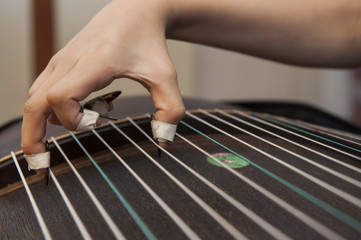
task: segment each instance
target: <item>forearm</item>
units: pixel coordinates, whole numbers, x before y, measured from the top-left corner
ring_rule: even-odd
[[[268,1],[250,0],[173,0],[172,15],[167,31],[168,38],[188,41],[208,45],[287,63],[310,66],[324,66],[333,67],[356,66],[361,65],[361,43],[360,39],[361,29],[361,1],[355,0],[346,2],[339,0],[321,0],[315,1],[311,0],[297,1],[275,0]]]

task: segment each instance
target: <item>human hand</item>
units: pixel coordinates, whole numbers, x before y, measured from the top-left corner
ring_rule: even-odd
[[[45,152],[45,147],[42,139],[45,135],[47,120],[52,123],[62,125],[70,130],[75,130],[82,118],[79,101],[83,100],[91,93],[103,88],[111,83],[114,79],[126,77],[139,82],[151,93],[156,111],[154,116],[156,120],[176,125],[184,115],[185,110],[178,87],[175,70],[169,58],[166,45],[165,36],[167,17],[167,1],[142,1],[112,1],[91,20],[87,26],[79,33],[60,51],[53,57],[45,69],[36,80],[29,91],[29,98],[25,105],[22,132],[22,148],[25,154],[36,154]]]

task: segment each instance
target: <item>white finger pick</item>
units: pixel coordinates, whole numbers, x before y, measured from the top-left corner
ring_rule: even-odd
[[[161,121],[153,120],[151,121],[151,125],[153,136],[153,138],[157,140],[159,142],[165,142],[170,141],[168,142],[173,142],[174,136],[176,131],[177,125],[175,125],[163,122]]]

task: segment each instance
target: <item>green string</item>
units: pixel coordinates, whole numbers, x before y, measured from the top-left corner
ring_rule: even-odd
[[[320,139],[330,142],[343,147],[356,151],[361,153],[361,150],[347,145],[341,143],[327,138],[321,136],[310,132],[293,126],[279,121],[277,120],[261,116],[257,115],[259,114],[252,113],[252,115],[274,123],[300,132],[307,134]]]
[[[227,147],[213,139],[186,123],[181,120],[181,123],[189,128],[205,137],[223,148],[246,161],[253,166],[274,179],[287,187],[300,195],[310,201],[330,214],[340,220],[347,224],[353,228],[357,231],[361,233],[361,222],[333,207],[327,203],[310,194],[295,186],[287,181],[249,160],[245,157],[239,154]]]
[[[156,240],[157,239],[150,230],[147,226],[141,219],[126,200],[117,189],[115,186],[91,156],[77,138],[71,131],[70,134],[77,143],[92,162],[93,164],[111,188],[118,198],[121,201],[128,212],[132,217],[137,224],[148,239]]]

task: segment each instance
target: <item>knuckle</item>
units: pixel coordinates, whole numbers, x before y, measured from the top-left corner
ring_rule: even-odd
[[[175,119],[178,123],[185,115],[185,111],[186,111],[184,106],[180,106],[175,108],[173,107],[169,112],[173,119]]]
[[[26,102],[24,106],[24,115],[32,115],[35,111],[36,108],[35,107],[33,101],[34,100],[30,97]]]
[[[54,106],[59,105],[65,102],[66,99],[65,94],[57,90],[50,89],[47,94],[46,98],[49,104],[49,105]]]
[[[62,57],[62,54],[63,56],[62,50],[56,53],[56,54],[52,56],[49,62],[47,67],[54,68],[55,68],[58,63]]]
[[[28,93],[28,97],[30,97],[34,94],[35,90],[29,89]]]

